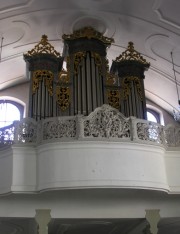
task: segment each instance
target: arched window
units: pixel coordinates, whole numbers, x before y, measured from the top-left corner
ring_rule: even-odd
[[[23,117],[24,110],[24,106],[19,103],[16,102],[11,100],[0,100],[0,128],[11,125],[13,122],[13,121],[22,119]]]
[[[147,109],[147,120],[150,121],[158,123],[160,123],[160,118],[159,113],[158,113],[155,111],[151,109]]]
[[[152,105],[148,104],[147,105],[147,120],[150,121],[158,123],[162,125],[164,125],[164,121],[163,112],[158,108]]]

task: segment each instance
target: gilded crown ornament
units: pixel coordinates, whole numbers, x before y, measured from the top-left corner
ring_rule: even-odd
[[[96,39],[102,41],[104,44],[109,45],[114,42],[114,39],[112,38],[110,38],[103,36],[103,34],[95,30],[94,28],[90,27],[85,27],[79,30],[74,31],[73,34],[68,35],[66,34],[65,34],[61,37],[65,40],[74,40],[80,38]]]
[[[120,55],[117,57],[116,58],[115,62],[130,61],[136,61],[147,66],[148,68],[150,65],[151,64],[147,62],[146,59],[143,58],[141,54],[134,49],[134,45],[133,42],[129,42],[128,44],[128,48]]]
[[[48,42],[48,38],[47,35],[42,35],[41,41],[34,47],[35,48],[31,50],[26,53],[25,56],[33,56],[39,54],[50,54],[55,56],[56,57],[60,57],[60,53],[57,52],[52,45]]]

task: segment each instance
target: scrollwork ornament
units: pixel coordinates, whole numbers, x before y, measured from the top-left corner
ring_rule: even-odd
[[[140,81],[138,77],[130,76],[126,76],[128,77],[124,77],[123,80],[122,84],[123,92],[123,99],[126,100],[127,100],[127,99],[131,92],[131,82],[135,83],[132,85],[135,85],[137,90],[137,92],[141,101],[143,101],[143,99],[142,86]]]
[[[94,59],[95,65],[98,67],[99,75],[103,75],[102,70],[103,72],[102,65],[103,65],[101,56],[97,53],[95,52],[91,52],[91,55]]]
[[[115,61],[117,62],[128,61],[136,61],[142,64],[146,67],[148,68],[150,65],[150,63],[149,63],[143,58],[141,54],[134,49],[134,45],[133,42],[129,42],[128,45],[127,51],[126,49],[122,54],[117,57]]]
[[[50,140],[64,138],[74,138],[76,135],[76,123],[75,119],[63,119],[61,120],[56,119],[48,121],[43,124],[43,140]]]
[[[114,40],[113,38],[110,38],[103,36],[103,34],[95,30],[94,28],[90,27],[85,27],[79,30],[74,31],[73,34],[69,35],[64,34],[62,37],[64,40],[73,40],[81,38],[86,38],[91,39],[93,38],[101,41],[108,46],[115,41]]]
[[[32,85],[32,93],[35,94],[37,89],[39,88],[39,83],[42,82],[43,78],[45,81],[45,85],[47,88],[50,95],[51,97],[53,94],[53,80],[54,76],[52,72],[47,70],[37,70],[33,72]]]
[[[112,73],[107,72],[106,75],[106,85],[109,86],[117,86],[118,84],[118,78],[119,80],[118,76]]]
[[[61,110],[64,111],[69,107],[70,101],[70,89],[69,87],[57,86],[56,88],[56,92],[57,102],[60,107]]]
[[[17,124],[16,129],[17,133],[16,131],[17,139],[18,143],[36,143],[37,139],[37,123],[34,119],[28,118],[26,118],[24,119]]]
[[[115,89],[107,89],[107,94],[108,104],[113,107],[117,109],[121,108],[120,107],[120,91]]]
[[[154,123],[150,122],[146,121],[148,122],[138,122],[137,125],[137,135],[140,140],[146,141],[155,142],[159,144],[162,144],[163,142],[163,138],[164,134],[163,133],[163,129],[161,125]]]
[[[87,117],[85,118],[84,123],[84,136],[87,137],[91,137],[110,138],[130,138],[130,127],[129,120],[127,119],[115,109],[111,107],[108,105],[104,105],[100,108],[98,108],[92,113]]]
[[[34,56],[38,54],[50,54],[55,56],[56,57],[60,57],[60,53],[57,52],[52,45],[48,42],[48,38],[47,35],[42,35],[41,41],[34,47],[35,48],[29,51],[23,56],[28,57]]]
[[[74,73],[77,77],[78,73],[78,69],[81,62],[84,57],[85,59],[86,53],[87,52],[78,52],[74,54]]]

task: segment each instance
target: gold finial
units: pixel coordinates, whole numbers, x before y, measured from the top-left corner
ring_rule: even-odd
[[[35,48],[31,50],[26,53],[25,56],[33,56],[39,54],[49,54],[53,55],[57,57],[60,57],[60,53],[57,52],[52,45],[48,42],[48,38],[47,35],[42,35],[41,41],[34,47]]]
[[[117,56],[115,61],[118,62],[130,60],[132,61],[136,61],[145,65],[149,67],[150,65],[150,63],[149,63],[143,58],[141,54],[134,49],[134,45],[133,42],[129,42],[128,44],[128,48],[120,55],[118,57]]]
[[[68,35],[66,34],[65,34],[61,37],[65,40],[72,40],[80,38],[86,38],[90,39],[93,38],[101,41],[105,44],[109,45],[114,42],[114,39],[112,38],[110,38],[103,36],[103,34],[97,31],[93,28],[89,26],[90,27],[85,27],[79,30],[74,31],[73,34]]]

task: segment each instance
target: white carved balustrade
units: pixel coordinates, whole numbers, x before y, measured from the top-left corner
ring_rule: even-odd
[[[45,141],[54,141],[60,139],[72,139],[76,137],[77,119],[76,121],[77,117],[75,116],[71,117],[60,117],[50,118],[43,120],[42,121],[41,138],[42,142]]]
[[[163,126],[157,123],[145,120],[133,118],[132,116],[131,120],[132,120],[131,124],[133,131],[133,140],[135,141],[147,143],[151,144],[152,143],[163,145],[165,144],[164,133],[164,131]]]
[[[168,126],[164,127],[164,132],[165,142],[167,146],[172,147],[180,146],[180,128],[178,128],[172,125],[166,125]]]
[[[84,130],[84,138],[94,138],[123,139],[130,140],[131,135],[130,134],[130,122],[129,118],[125,118],[117,109],[113,108],[108,105],[102,105],[104,106],[98,108],[88,116],[82,118]]]
[[[15,127],[14,134],[14,142],[17,143],[36,143],[37,141],[37,130],[38,122],[31,118],[25,118],[18,122],[17,122]]]
[[[113,108],[108,105],[104,105],[98,108],[88,116],[83,116],[81,115],[77,116],[59,117],[49,118],[37,122],[33,119],[27,118],[17,122],[8,129],[0,129],[0,140],[1,145],[6,144],[9,142],[18,144],[21,143],[31,143],[36,144],[57,141],[88,140],[101,140],[124,141],[133,141],[141,143],[160,145],[166,147],[175,147],[180,146],[180,128],[170,125],[165,127],[159,124],[145,120],[134,118],[136,117],[125,118],[118,110]]]

